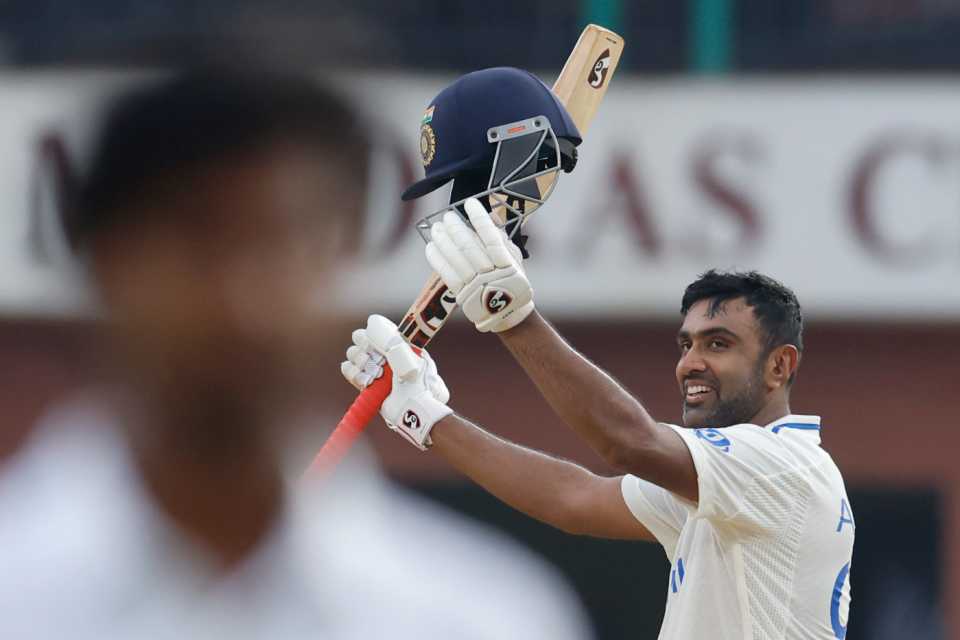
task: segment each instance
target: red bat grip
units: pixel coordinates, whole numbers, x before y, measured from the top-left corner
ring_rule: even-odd
[[[349,450],[353,443],[377,415],[381,406],[390,393],[392,386],[392,372],[389,365],[384,364],[384,373],[358,395],[323,446],[315,458],[311,467],[311,472],[332,470]]]

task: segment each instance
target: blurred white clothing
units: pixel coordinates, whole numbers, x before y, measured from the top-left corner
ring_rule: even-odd
[[[291,482],[289,507],[282,520],[247,560],[228,574],[216,573],[200,550],[155,509],[140,484],[124,442],[113,427],[109,413],[93,404],[67,405],[51,414],[22,453],[0,470],[0,637],[49,640],[124,638],[159,640],[189,638],[350,640],[509,639],[579,640],[589,636],[580,604],[552,570],[515,545],[389,484],[365,456],[351,456],[349,463],[323,482]]]

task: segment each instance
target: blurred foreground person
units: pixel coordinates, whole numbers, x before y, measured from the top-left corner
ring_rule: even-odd
[[[204,73],[184,74],[136,89],[114,101],[107,112],[75,208],[66,220],[67,235],[87,267],[104,313],[103,332],[112,391],[54,413],[0,479],[0,636],[14,638],[528,638],[583,638],[580,610],[566,592],[554,588],[549,572],[526,556],[385,485],[370,465],[311,482],[300,479],[309,437],[327,425],[318,419],[324,364],[335,360],[329,344],[334,268],[349,222],[360,214],[367,153],[364,131],[348,105],[311,83],[281,76]]]

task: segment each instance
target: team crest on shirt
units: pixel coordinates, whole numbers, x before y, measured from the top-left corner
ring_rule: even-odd
[[[721,432],[714,428],[703,428],[701,429],[695,429],[694,431],[697,437],[720,449],[726,453],[729,452],[731,444],[730,440]]]

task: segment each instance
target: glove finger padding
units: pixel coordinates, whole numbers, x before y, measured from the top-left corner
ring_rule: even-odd
[[[368,318],[366,333],[372,347],[377,351],[385,355],[396,377],[405,380],[416,374],[420,367],[421,361],[401,335],[396,325],[384,316],[372,315]]]
[[[365,348],[355,344],[347,349],[346,356],[349,361],[359,368],[366,370],[374,375],[378,375],[378,371],[382,371],[382,367],[385,360],[383,355],[373,350],[369,346]]]
[[[355,344],[347,348],[346,357],[348,361],[354,364],[357,368],[362,369],[370,360],[370,354],[364,349]]]
[[[515,265],[515,261],[507,247],[508,240],[502,230],[497,227],[486,210],[478,200],[473,198],[466,201],[464,206],[473,227],[482,242],[487,254],[496,267],[507,267]]]
[[[512,241],[507,236],[505,232],[501,229],[501,234],[503,235],[505,246],[512,257],[515,265],[518,271],[525,273],[524,260],[521,249]]]
[[[442,379],[439,375],[437,367],[431,356],[424,349],[420,355],[426,362],[426,383],[432,394],[437,400],[445,404],[449,402],[450,396],[449,390]]]
[[[470,264],[474,272],[479,273],[489,272],[494,269],[494,264],[487,255],[483,246],[477,234],[469,228],[460,216],[453,212],[449,212],[444,215],[443,221],[447,234],[452,240],[456,248],[466,259]]]
[[[365,351],[371,350],[371,346],[367,337],[365,329],[357,329],[352,332],[351,336],[353,344],[359,347]]]
[[[374,376],[358,368],[351,361],[343,361],[340,366],[341,372],[345,379],[359,391],[363,391],[375,379],[380,375]]]
[[[359,329],[352,333],[353,344],[346,351],[347,360],[341,363],[341,373],[350,383],[359,390],[363,390],[374,380],[383,375],[384,356],[374,350],[370,343],[365,330]]]
[[[451,266],[435,243],[432,241],[426,245],[425,254],[427,260],[434,272],[436,272],[447,287],[454,295],[458,294],[462,289],[465,283],[459,276],[453,267]]]
[[[431,228],[431,240],[461,281],[467,282],[475,276],[476,271],[448,233],[446,221],[434,223]]]

